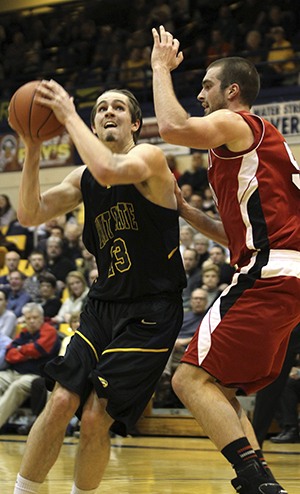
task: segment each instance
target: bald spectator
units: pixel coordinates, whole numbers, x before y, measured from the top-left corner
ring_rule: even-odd
[[[9,281],[11,272],[12,272],[18,269],[18,267],[20,259],[20,254],[15,251],[10,251],[6,253],[5,258],[5,265],[8,271],[8,273],[7,274],[0,277],[0,289],[9,289]]]
[[[22,319],[22,309],[24,305],[31,301],[31,297],[24,289],[24,284],[26,277],[21,271],[15,270],[10,275],[9,283],[10,287],[8,294],[8,300],[7,309],[13,311],[17,318]]]

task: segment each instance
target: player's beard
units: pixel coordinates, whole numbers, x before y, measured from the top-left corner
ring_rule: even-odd
[[[105,141],[108,142],[115,142],[116,140],[116,136],[112,133],[108,133],[105,138]]]

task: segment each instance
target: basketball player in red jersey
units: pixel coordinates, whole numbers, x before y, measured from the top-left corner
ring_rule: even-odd
[[[253,64],[240,57],[226,58],[216,61],[209,66],[202,82],[202,89],[198,97],[205,110],[205,117],[189,117],[175,96],[170,73],[183,61],[183,54],[179,50],[179,42],[161,26],[158,32],[153,28],[154,46],[152,56],[154,103],[160,132],[165,141],[194,148],[209,150],[208,177],[222,222],[217,221],[188,205],[178,193],[178,203],[181,216],[202,233],[230,249],[231,264],[238,267],[231,284],[214,304],[202,322],[173,378],[173,386],[177,394],[221,452],[233,466],[237,475],[232,484],[239,494],[287,494],[286,490],[277,483],[264,460],[252,427],[236,398],[238,394],[247,395],[264,387],[278,376],[283,362],[290,334],[300,319],[299,295],[300,281],[300,169],[282,135],[268,122],[250,113],[250,109],[260,89],[259,76]]]

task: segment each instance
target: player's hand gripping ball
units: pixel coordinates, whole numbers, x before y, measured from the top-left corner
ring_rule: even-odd
[[[9,115],[8,120],[10,127],[18,133],[22,137],[27,138],[29,137],[35,143],[44,141],[52,138],[58,135],[63,131],[64,127],[57,119],[52,109],[51,109],[36,102],[36,89],[42,81],[31,81],[20,87],[13,95],[10,102],[8,112]]]

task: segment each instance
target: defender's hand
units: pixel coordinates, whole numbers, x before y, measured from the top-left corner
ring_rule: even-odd
[[[163,26],[159,27],[159,34],[155,28],[152,29],[154,44],[151,57],[151,64],[153,71],[157,66],[162,66],[166,68],[171,72],[172,70],[176,69],[183,60],[183,55],[182,51],[178,52],[180,43],[177,39],[173,38],[172,34],[166,31]]]

